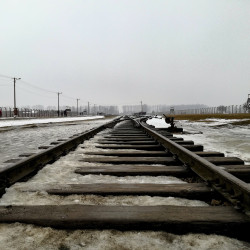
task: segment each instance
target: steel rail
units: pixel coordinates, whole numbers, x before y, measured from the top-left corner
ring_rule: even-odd
[[[58,145],[53,146],[34,155],[30,156],[25,159],[13,164],[7,166],[0,169],[0,198],[5,192],[5,188],[6,188],[12,185],[16,182],[35,174],[39,170],[43,168],[46,164],[51,163],[55,161],[62,156],[67,154],[70,151],[74,149],[85,140],[89,139],[99,132],[107,128],[111,128],[121,120],[120,117],[107,123],[97,127],[73,137],[66,141],[60,141]]]
[[[148,127],[145,122],[148,119],[146,118],[138,120],[133,120],[136,127],[141,127],[148,135],[152,137],[162,145],[167,151],[171,153],[188,167],[205,181],[213,188],[217,191],[237,208],[243,210],[246,214],[250,215],[250,185],[241,180],[229,173],[220,168],[214,164],[192,152],[171,140],[167,138],[153,130]]]

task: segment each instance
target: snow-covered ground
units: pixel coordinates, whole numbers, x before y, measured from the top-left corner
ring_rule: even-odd
[[[88,120],[99,119],[104,118],[104,116],[87,116],[85,117],[71,117],[53,118],[48,118],[38,119],[40,118],[34,119],[0,119],[0,127],[23,126],[26,125],[34,124],[38,124],[57,123],[65,122],[80,121]]]
[[[123,232],[115,230],[58,230],[47,227],[48,228],[43,228],[32,225],[26,225],[18,223],[10,224],[11,225],[0,224],[0,250],[27,250],[31,249],[38,250],[80,250],[84,249],[89,250],[164,250],[189,250],[193,249],[220,250],[246,250],[250,248],[249,244],[225,237],[214,235],[213,236],[201,234],[174,235],[166,232],[143,231],[133,231]]]
[[[207,119],[200,122],[196,121],[195,122],[191,121],[181,120],[176,122],[176,127],[183,127],[184,131],[191,134],[186,134],[176,135],[177,137],[181,137],[187,140],[193,140],[196,144],[200,144],[204,146],[204,150],[207,151],[211,150],[221,152],[228,156],[233,156],[238,157],[245,161],[246,164],[250,164],[250,125],[241,126],[239,125],[230,125],[230,123],[235,122],[241,120],[211,119]],[[169,125],[164,122],[164,119],[154,118],[147,123],[154,125],[159,128],[160,127],[168,127]],[[221,127],[217,125],[224,125],[229,124],[228,126],[223,126]]]
[[[217,235],[192,234],[182,235],[175,235],[164,232],[142,231],[122,232],[114,230],[61,230],[17,223],[11,224],[0,224],[0,250],[19,249],[116,249],[219,249],[250,249],[250,245],[244,242]],[[127,206],[136,205],[140,206],[145,205],[151,206],[160,205],[199,206],[209,206],[205,203],[197,200],[192,200],[170,197],[146,196],[113,196],[85,195],[72,195],[64,197],[55,195],[49,195],[44,189],[61,185],[82,183],[183,183],[183,181],[177,178],[169,176],[158,176],[154,177],[146,176],[133,176],[121,177],[97,175],[80,175],[73,173],[77,166],[95,166],[100,165],[95,163],[85,163],[78,161],[85,158],[87,151],[101,150],[94,147],[98,144],[98,141],[109,131],[107,130],[100,133],[90,140],[86,141],[75,150],[71,152],[54,163],[46,166],[27,182],[17,183],[6,190],[6,194],[0,199],[0,205],[27,204],[75,204],[98,205],[123,205]],[[60,132],[62,137],[64,127],[55,126],[53,133]],[[100,124],[101,120],[88,124],[92,126]],[[38,135],[42,132],[36,128],[32,128]],[[86,123],[81,123],[82,129],[86,129]],[[50,126],[45,129],[51,130]],[[30,134],[32,129],[28,129]],[[17,132],[23,132],[23,129]]]
[[[207,151],[211,150],[216,151],[222,152],[227,156],[231,156],[238,157],[245,161],[246,164],[250,164],[250,125],[244,126],[235,125],[231,125],[224,127],[219,127],[216,125],[225,124],[226,121],[216,120],[212,122],[211,121],[207,124],[202,122],[190,122],[180,121],[179,123],[184,129],[186,131],[194,134],[181,135],[184,139],[189,140],[193,140],[196,144],[200,144],[204,145],[204,149]],[[202,132],[202,134],[196,133],[198,132]],[[232,121],[228,121],[227,120],[228,124]]]
[[[171,126],[165,122],[165,119],[159,116],[160,117],[155,117],[151,119],[147,120],[147,124],[155,126],[157,128],[165,128]]]
[[[7,131],[3,130],[2,133],[0,129],[0,167],[4,166],[6,165],[5,161],[18,158],[19,155],[25,153],[35,153],[39,152],[38,147],[44,145],[49,145],[50,143],[59,139],[66,139],[73,135],[90,129],[94,127],[99,126],[109,121],[111,119],[104,119],[100,116],[94,116],[92,117],[66,118],[40,119],[20,120],[4,121],[0,120],[0,126],[1,126],[13,123],[13,126],[9,127]],[[99,119],[95,120],[91,121],[91,119]],[[30,126],[26,127],[29,123]]]

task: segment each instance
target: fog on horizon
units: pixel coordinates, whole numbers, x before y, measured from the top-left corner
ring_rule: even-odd
[[[11,0],[0,2],[0,28],[1,32],[0,47],[0,107],[8,106],[13,107],[13,80],[3,76],[22,77],[17,82],[17,106],[31,105],[57,106],[57,92],[63,93],[60,97],[60,105],[76,105],[76,99],[80,98],[79,105],[87,105],[88,100],[92,105],[140,105],[140,102],[151,105],[164,104],[168,105],[189,104],[204,104],[209,106],[243,104],[250,92],[250,47],[250,1],[244,0],[157,0],[153,1],[145,0],[107,0],[103,1],[91,0],[82,1],[50,0]]]

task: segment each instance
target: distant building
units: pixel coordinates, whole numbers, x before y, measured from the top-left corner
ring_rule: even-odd
[[[138,117],[141,116],[145,116],[146,114],[146,112],[137,112],[139,113],[134,113],[133,115]]]
[[[174,111],[174,107],[170,107],[170,114],[174,114],[175,112]]]

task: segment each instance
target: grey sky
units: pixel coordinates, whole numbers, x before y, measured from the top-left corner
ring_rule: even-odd
[[[209,105],[232,104],[241,104],[245,101],[250,90],[250,75],[249,71],[250,61],[250,20],[250,0],[242,0],[113,0],[0,0],[0,74],[18,77],[27,82],[48,90],[62,92],[66,96],[81,99],[80,104],[85,105],[88,101],[99,105],[122,104],[139,104],[141,100],[148,104],[189,104],[200,103]],[[17,105],[35,104],[50,105],[57,105],[57,94],[38,90],[18,80],[17,95]],[[13,105],[13,84],[12,80],[0,77],[0,106]],[[76,105],[76,100],[62,97],[61,105]]]

